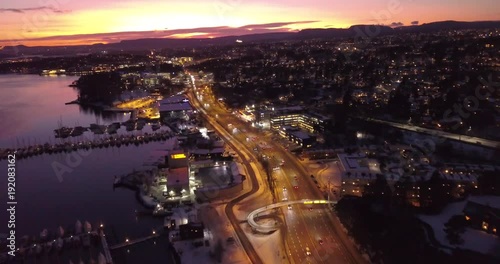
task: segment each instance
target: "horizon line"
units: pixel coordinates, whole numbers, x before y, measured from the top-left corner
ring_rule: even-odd
[[[252,30],[248,30],[248,34],[233,34],[221,35],[213,37],[208,33],[195,34],[199,28],[177,29],[154,30],[134,31],[103,32],[99,33],[64,35],[58,35],[35,38],[27,38],[23,41],[47,41],[52,39],[74,37],[94,37],[110,35],[152,33],[158,33],[173,31],[193,31],[190,33],[182,33],[178,34],[174,33],[167,37],[140,37],[123,39],[112,42],[101,41],[97,42],[89,42],[85,44],[66,44],[62,43],[51,45],[32,45],[32,46],[23,44],[13,45],[6,45],[0,46],[0,50],[11,47],[17,47],[22,46],[31,48],[38,47],[62,47],[83,46],[104,45],[120,43],[124,41],[146,39],[184,40],[197,40],[217,39],[227,37],[235,37],[253,35],[257,35],[281,33],[298,33],[305,30],[311,30],[318,29],[322,30],[333,29],[348,29],[357,26],[382,26],[395,29],[400,28],[416,27],[434,23],[446,22],[469,23],[492,22],[500,22],[500,20],[479,20],[471,21],[449,20],[440,20],[418,24],[412,24],[408,25],[394,26],[383,24],[368,23],[354,24],[344,27],[316,27],[292,30],[288,28],[281,27],[276,31],[252,33]],[[204,29],[220,29],[224,28],[229,29],[243,29],[250,26],[255,26],[255,23],[238,27],[223,26],[208,27]],[[23,39],[8,40],[6,39],[0,39],[0,42],[9,42],[22,41]],[[193,33],[193,37],[169,37],[172,35],[188,35]],[[283,22],[290,24],[302,23],[300,21],[296,22]],[[263,28],[267,30],[271,28]]]

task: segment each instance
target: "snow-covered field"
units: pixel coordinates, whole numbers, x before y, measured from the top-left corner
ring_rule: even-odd
[[[462,215],[462,212],[468,200],[449,204],[439,215],[420,215],[419,218],[423,221],[429,224],[433,228],[435,237],[442,245],[452,247],[467,249],[485,254],[500,256],[500,238],[482,231],[469,228],[466,228],[466,230],[462,235],[464,242],[462,245],[456,246],[450,244],[446,237],[445,228],[444,224],[454,215]]]
[[[285,252],[281,244],[281,238],[280,231],[277,231],[269,235],[253,234],[250,230],[249,226],[247,232],[246,231],[247,236],[262,260],[266,263],[271,263],[275,264],[284,263],[288,263],[286,258],[283,259]]]

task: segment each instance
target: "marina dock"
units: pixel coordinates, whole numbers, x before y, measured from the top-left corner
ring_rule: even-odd
[[[128,240],[125,242],[111,246],[109,249],[112,250],[118,249],[136,244],[147,241],[151,239],[159,237],[160,235],[155,233],[149,236],[133,240],[128,241]]]
[[[108,246],[106,238],[103,230],[100,230],[99,235],[100,235],[102,247],[104,252],[104,256],[107,264],[113,264],[113,261],[111,255],[109,246]]]
[[[128,146],[130,144],[138,145],[156,141],[164,141],[169,139],[174,136],[174,133],[169,131],[156,131],[151,133],[146,133],[143,135],[119,135],[107,136],[103,138],[90,140],[84,140],[72,142],[67,142],[52,144],[47,143],[43,144],[39,144],[18,148],[4,149],[0,149],[0,160],[7,159],[9,154],[15,154],[17,160],[43,154],[63,153],[67,153],[81,149],[85,149],[86,150],[98,148],[119,147],[122,145]]]

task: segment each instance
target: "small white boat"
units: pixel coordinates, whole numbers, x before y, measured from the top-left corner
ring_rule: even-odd
[[[36,247],[35,246],[31,246],[28,251],[28,255],[31,256],[35,254]]]
[[[44,245],[45,250],[46,252],[50,252],[53,248],[55,244],[55,240],[47,242]]]
[[[48,235],[48,231],[49,230],[45,229],[40,233],[40,237],[42,241],[43,240],[47,239]]]
[[[76,220],[78,221],[75,223],[75,230],[76,234],[78,234],[82,233],[82,222],[81,224],[80,220]]]
[[[64,229],[60,226],[59,225],[58,233],[59,237],[63,237],[65,233]]]
[[[70,246],[73,240],[73,236],[68,237],[64,238],[64,245],[65,243],[68,247],[69,244]]]
[[[107,263],[105,257],[102,253],[100,253],[98,259],[98,264],[105,264]]]
[[[58,238],[56,241],[56,249],[59,251],[63,248],[64,242],[62,238]]]
[[[84,247],[89,247],[90,245],[90,235],[88,234],[84,234],[82,238],[82,243]]]
[[[41,254],[43,249],[41,245],[40,244],[36,244],[35,247],[35,251],[37,255]]]
[[[78,236],[73,236],[72,239],[72,243],[76,244],[74,245],[79,245],[81,241],[80,242],[80,237]]]
[[[85,221],[84,226],[84,230],[86,233],[90,233],[92,230],[91,224],[87,221]]]

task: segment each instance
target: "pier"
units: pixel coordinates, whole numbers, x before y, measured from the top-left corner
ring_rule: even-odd
[[[101,229],[99,233],[101,240],[102,248],[103,246],[104,255],[107,264],[113,264],[112,258],[111,256],[110,249],[108,245],[106,240],[105,235],[102,229]]]
[[[125,247],[140,243],[155,238],[159,237],[160,235],[155,232],[152,235],[145,237],[129,241],[128,239],[123,243],[117,244],[110,247],[108,248],[111,250],[119,249]]]
[[[86,150],[98,148],[119,147],[122,145],[128,146],[130,144],[134,144],[138,146],[140,144],[156,141],[164,141],[174,136],[174,133],[169,131],[156,131],[158,132],[146,133],[143,135],[123,135],[107,136],[101,139],[85,140],[74,142],[65,142],[53,144],[46,143],[44,144],[39,144],[18,148],[4,149],[0,148],[0,160],[7,159],[9,154],[15,154],[17,160],[43,154],[63,153],[67,153],[84,149]]]

